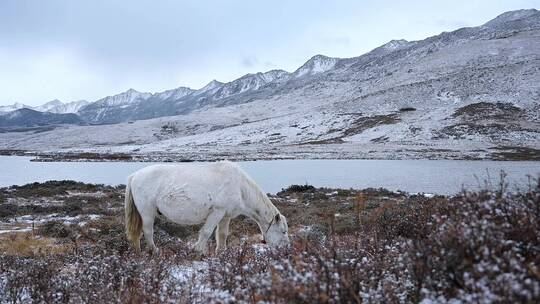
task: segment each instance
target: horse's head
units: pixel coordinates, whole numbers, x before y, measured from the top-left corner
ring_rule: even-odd
[[[287,222],[285,217],[279,213],[277,213],[271,222],[265,234],[264,238],[264,242],[269,244],[269,245],[278,247],[279,246],[284,246],[289,244],[288,227]]]

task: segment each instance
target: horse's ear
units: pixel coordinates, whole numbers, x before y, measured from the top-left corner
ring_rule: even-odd
[[[280,213],[276,214],[275,219],[276,222],[279,222],[280,220],[280,214],[278,214]]]

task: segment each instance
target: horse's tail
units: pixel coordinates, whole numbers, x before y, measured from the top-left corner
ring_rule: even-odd
[[[140,252],[140,238],[142,230],[142,219],[134,203],[132,192],[131,190],[132,176],[128,176],[128,181],[126,186],[125,201],[125,226],[127,238],[134,244],[136,250]]]

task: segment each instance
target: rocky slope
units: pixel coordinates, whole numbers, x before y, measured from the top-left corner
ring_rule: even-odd
[[[68,147],[72,150],[86,150],[151,153],[155,152],[230,155],[240,154],[276,157],[353,157],[414,158],[418,157],[479,158],[489,157],[498,149],[513,149],[517,146],[540,149],[540,12],[533,9],[505,13],[481,26],[460,29],[417,41],[394,40],[359,57],[343,59],[315,56],[294,72],[274,71],[247,75],[229,83],[213,81],[199,91],[181,88],[178,95],[161,93],[140,93],[133,90],[95,102],[81,109],[78,115],[92,123],[122,123],[111,126],[65,127],[42,133],[38,139],[30,133],[1,134],[1,149],[56,149]]]
[[[82,124],[83,122],[78,115],[71,113],[65,114],[61,114],[45,112],[41,112],[26,108],[22,108],[17,110],[2,114],[0,114],[0,131],[8,131],[12,128],[23,127],[31,127],[46,126],[62,124]]]

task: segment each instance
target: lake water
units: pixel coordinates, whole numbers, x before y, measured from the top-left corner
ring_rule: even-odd
[[[274,193],[291,184],[310,184],[316,186],[363,189],[369,187],[382,187],[393,190],[442,194],[453,194],[460,191],[464,187],[475,190],[484,185],[484,180],[490,180],[494,185],[498,182],[499,171],[504,170],[508,175],[507,179],[512,190],[518,187],[524,189],[528,187],[528,174],[536,178],[540,176],[540,162],[529,161],[521,162],[434,160],[271,160],[269,161],[259,161],[239,162],[240,166],[262,187],[265,192]],[[58,180],[67,179],[90,183],[98,183],[114,185],[125,184],[126,177],[133,172],[153,163],[108,162],[30,162],[31,157],[9,156],[0,156],[0,186],[20,185],[37,181]]]

